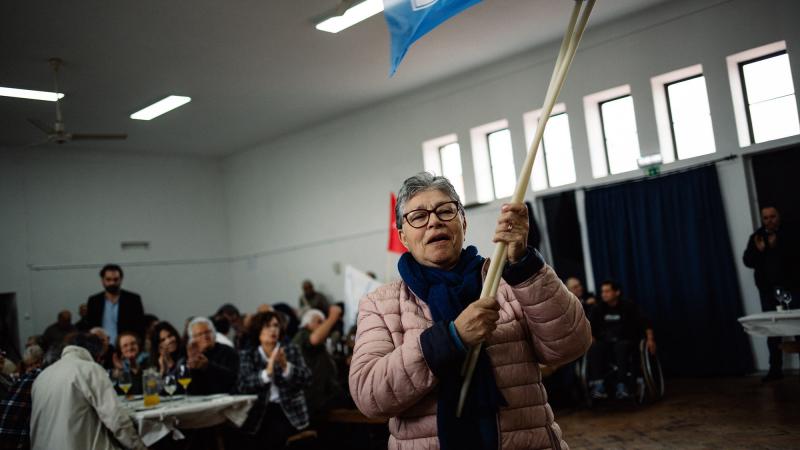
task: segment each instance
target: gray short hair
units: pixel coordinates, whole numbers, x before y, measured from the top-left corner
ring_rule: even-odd
[[[216,329],[211,320],[205,317],[194,317],[189,323],[187,327],[187,332],[190,342],[194,341],[192,329],[195,325],[200,324],[206,324],[211,331],[214,342],[216,342]]]
[[[23,358],[23,362],[27,365],[31,365],[38,362],[42,361],[44,354],[43,349],[38,345],[33,345],[26,348],[24,352]]]
[[[453,200],[458,202],[459,207],[463,206],[455,189],[448,179],[442,176],[437,176],[429,172],[420,172],[406,179],[403,183],[398,193],[397,201],[395,207],[396,225],[398,230],[402,229],[403,223],[402,212],[406,202],[421,192],[431,190],[438,190],[446,194]]]
[[[319,317],[323,320],[325,319],[325,315],[321,310],[317,309],[310,309],[304,313],[301,320],[300,325],[301,328],[305,328],[315,317]]]

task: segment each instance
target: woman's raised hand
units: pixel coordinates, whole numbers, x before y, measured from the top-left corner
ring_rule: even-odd
[[[493,242],[504,242],[508,245],[507,250],[507,258],[510,263],[516,263],[526,255],[527,249],[527,240],[529,227],[527,207],[525,204],[510,204],[506,203],[501,206],[501,214],[498,220]]]

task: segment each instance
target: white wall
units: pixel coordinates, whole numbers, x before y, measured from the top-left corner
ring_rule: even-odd
[[[469,141],[469,128],[506,117],[509,121],[518,169],[525,155],[522,113],[540,107],[557,50],[557,42],[544,47],[427,87],[412,93],[226,158],[224,172],[232,254],[240,259],[232,265],[235,297],[248,302],[285,300],[295,301],[302,278],[310,277],[336,298],[343,296],[342,277],[334,270],[336,263],[350,263],[365,270],[385,271],[389,191],[396,191],[404,178],[422,169],[422,141],[456,132],[461,144],[468,203],[476,198]],[[589,27],[561,97],[569,114],[578,181],[572,188],[616,181],[640,175],[632,173],[592,180],[584,118],[582,96],[627,83],[631,85],[643,154],[659,153],[650,82],[653,76],[699,63],[703,65],[708,86],[718,154],[672,165],[676,168],[732,154],[743,155],[737,140],[725,59],[728,54],[786,38],[790,52],[800,44],[793,18],[800,17],[800,5],[791,1],[706,0],[674,2],[602,27]],[[746,312],[759,310],[751,273],[738,259],[753,225],[743,159],[719,164],[723,194]],[[491,253],[490,238],[498,207],[498,203],[468,210],[468,240],[486,254]],[[762,340],[755,340],[759,366],[766,367],[766,349]],[[796,85],[800,63],[795,56],[794,67]],[[758,151],[775,144],[757,146]],[[792,137],[782,143],[799,141]]]
[[[101,290],[97,270],[106,262],[120,263],[126,271],[123,287],[142,294],[145,310],[180,325],[188,314],[211,313],[224,301],[230,300],[231,282],[228,254],[229,245],[223,198],[222,180],[218,160],[144,155],[115,155],[105,152],[83,151],[70,145],[50,151],[30,150],[24,152],[7,149],[0,153],[0,210],[4,212],[0,227],[0,292],[16,292],[22,338],[40,332],[54,320],[58,311],[68,307],[77,319],[77,306],[90,295]],[[131,241],[150,241],[150,250],[121,250],[120,242]]]
[[[232,301],[247,311],[264,302],[296,302],[301,280],[309,277],[336,300],[343,297],[343,275],[336,270],[347,263],[383,275],[396,273],[396,256],[386,254],[389,196],[406,177],[422,169],[421,142],[453,132],[460,138],[468,203],[476,199],[469,141],[469,128],[503,118],[509,121],[518,169],[525,155],[522,113],[540,108],[558,45],[552,44],[428,86],[411,93],[219,160],[147,155],[117,155],[65,146],[51,151],[0,151],[0,292],[17,292],[22,337],[41,331],[64,305],[73,309],[99,288],[96,270],[107,261],[120,262],[126,269],[125,287],[143,294],[146,309],[179,325],[187,315],[209,313],[223,302]],[[800,141],[797,137],[744,149],[738,147],[725,61],[726,55],[785,38],[792,58],[796,86],[800,81],[800,63],[793,50],[800,47],[800,30],[795,24],[800,8],[794,0],[686,0],[673,2],[605,26],[589,27],[560,99],[569,112],[578,181],[571,189],[640,176],[638,172],[592,180],[583,110],[582,96],[626,83],[631,85],[643,154],[659,152],[650,85],[650,77],[698,63],[704,64],[718,154],[672,165],[675,169],[731,154],[742,155]],[[739,279],[747,313],[759,310],[752,274],[738,259],[754,226],[744,159],[740,158],[718,165]],[[469,209],[467,239],[485,254],[492,253],[490,238],[500,202]],[[150,240],[149,251],[120,251],[120,241]],[[766,350],[763,340],[754,340],[760,367],[766,367]]]

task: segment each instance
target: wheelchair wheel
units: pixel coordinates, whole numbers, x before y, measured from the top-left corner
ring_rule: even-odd
[[[641,376],[636,376],[635,382],[634,399],[638,405],[642,405],[646,403],[648,399],[648,392],[644,378]]]
[[[665,386],[663,374],[660,362],[657,355],[651,354],[647,349],[645,340],[641,340],[639,348],[644,392],[646,401],[655,401],[660,399],[664,396]]]

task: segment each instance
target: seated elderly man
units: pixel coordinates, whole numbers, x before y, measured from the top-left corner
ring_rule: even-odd
[[[77,334],[69,338],[60,360],[41,372],[34,382],[32,390],[33,404],[30,426],[31,434],[31,448],[35,450],[85,450],[96,449],[100,450],[124,448],[141,449],[145,448],[127,412],[120,403],[106,371],[96,362],[102,353],[102,344],[96,336]]]
[[[301,351],[303,357],[312,374],[311,384],[305,390],[306,400],[313,423],[330,408],[332,402],[342,395],[343,391],[338,381],[336,365],[326,348],[326,342],[336,324],[342,316],[342,309],[335,305],[329,308],[327,319],[321,310],[315,309],[310,309],[303,314],[298,331],[292,341]]]
[[[239,364],[239,358],[237,353],[233,348],[216,342],[216,331],[211,321],[204,317],[198,317],[189,322],[187,329],[189,336],[189,343],[187,347],[187,366],[191,370],[192,380],[188,388],[188,393],[194,395],[204,395],[218,393],[229,393],[234,389],[238,374]]]
[[[33,345],[26,348],[23,355],[22,362],[24,374],[41,368],[43,360],[44,355],[44,351],[39,345]]]

